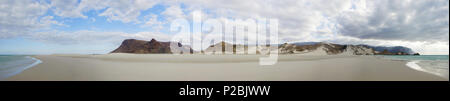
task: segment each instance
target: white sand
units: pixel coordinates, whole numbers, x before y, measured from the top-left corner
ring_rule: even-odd
[[[359,81],[441,81],[445,81],[449,80],[434,75],[414,70],[406,66],[404,61],[395,61],[380,59],[374,56],[315,56],[293,55],[280,55],[278,63],[271,66],[260,66],[258,62],[259,55],[181,55],[159,54],[110,54],[106,55],[44,55],[36,57],[44,62],[8,79],[13,81],[58,80],[82,81],[101,80],[126,81],[130,80],[169,81],[204,80],[211,81],[224,80],[228,81],[232,80],[247,81],[261,80],[264,81],[320,81],[325,80],[340,81],[344,80]]]

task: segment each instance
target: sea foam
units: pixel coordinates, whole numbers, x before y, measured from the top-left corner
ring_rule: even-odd
[[[449,79],[449,66],[448,55],[426,55],[422,56],[384,56],[385,58],[393,60],[401,60],[408,61],[405,65],[415,70],[424,72],[439,76],[444,78]]]

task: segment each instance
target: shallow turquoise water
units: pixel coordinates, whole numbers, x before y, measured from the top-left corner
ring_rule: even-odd
[[[0,55],[0,80],[3,80],[9,77],[17,74],[23,71],[24,70],[29,68],[40,63],[41,61],[36,59],[29,56],[23,55]]]

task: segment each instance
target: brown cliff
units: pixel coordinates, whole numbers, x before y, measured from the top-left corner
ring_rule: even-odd
[[[111,52],[112,53],[132,53],[143,54],[160,53],[164,53],[171,54],[170,42],[161,42],[154,39],[153,39],[150,41],[139,40],[133,39],[127,39],[122,42],[122,43],[118,48]],[[182,46],[181,43],[178,43],[178,46]],[[192,53],[192,49],[188,48],[189,49],[190,49]]]

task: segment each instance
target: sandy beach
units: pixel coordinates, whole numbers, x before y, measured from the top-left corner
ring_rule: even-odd
[[[258,62],[260,55],[181,55],[159,54],[108,54],[104,55],[39,55],[35,57],[43,62],[20,73],[5,80],[10,81],[132,81],[136,80],[141,81],[233,81],[323,81],[448,81],[448,79],[412,69],[406,66],[406,61],[396,61],[384,59],[374,56],[342,56],[338,55],[318,56],[292,55],[280,55],[277,64],[268,66],[261,66]]]

